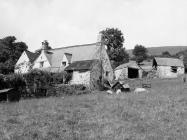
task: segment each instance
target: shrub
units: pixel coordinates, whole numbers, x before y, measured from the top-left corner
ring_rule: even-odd
[[[90,90],[85,87],[85,86],[80,84],[78,85],[71,85],[63,84],[58,87],[57,88],[57,96],[68,95],[77,95],[86,94],[90,93]]]
[[[63,84],[61,83],[66,84],[70,82],[68,81],[70,81],[72,77],[72,73],[67,72],[63,71],[63,72],[52,74],[53,83],[58,84]]]
[[[12,90],[11,90],[7,93],[5,94],[8,94],[8,100],[11,101],[19,101],[21,97],[21,95],[25,93],[26,89],[26,84],[23,77],[21,76],[23,75],[14,74],[10,74],[12,75],[1,75],[0,78],[0,89],[13,88]]]
[[[5,76],[1,74],[0,75],[0,90],[6,88],[7,88],[7,83],[5,81]]]
[[[26,97],[41,97],[46,96],[47,90],[51,85],[52,81],[53,81],[51,73],[48,72],[35,69],[28,73],[24,75],[24,76],[26,83],[27,89],[27,93],[23,96]]]
[[[8,75],[5,79],[6,84],[7,83],[8,88],[13,88],[21,92],[24,90],[25,90],[26,84],[24,79],[22,75],[16,74],[10,74],[12,75]]]

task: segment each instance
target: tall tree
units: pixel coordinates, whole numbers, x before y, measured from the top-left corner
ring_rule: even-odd
[[[164,51],[163,53],[162,51],[162,56],[165,57],[171,57],[171,55],[168,51]]]
[[[14,67],[17,61],[21,55],[23,51],[28,49],[27,45],[23,42],[16,42],[16,37],[12,36],[7,36],[9,37],[6,37],[2,39],[0,39],[0,51],[1,49],[0,54],[0,73],[6,74],[10,73],[14,71]]]
[[[109,56],[109,58],[113,63],[113,67],[116,67],[121,64],[129,61],[129,56],[127,52],[126,52],[124,47],[123,49],[124,38],[123,34],[120,29],[114,28],[106,28],[106,29],[101,31],[102,38],[101,38],[103,43],[107,46],[107,52]]]
[[[148,50],[142,45],[136,45],[133,50],[133,54],[137,63],[139,64],[146,59],[147,59],[148,55],[147,52],[148,54]]]

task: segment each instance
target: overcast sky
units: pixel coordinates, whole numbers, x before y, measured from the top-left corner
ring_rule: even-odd
[[[46,39],[53,48],[61,47],[65,46],[96,42],[98,32],[107,27],[113,27],[118,28],[123,32],[125,39],[124,47],[127,49],[133,48],[137,44],[141,44],[147,47],[173,45],[187,45],[187,0],[0,0],[0,38],[10,35],[14,35],[20,41],[26,42],[29,47],[29,50],[33,51],[41,47],[41,42]]]

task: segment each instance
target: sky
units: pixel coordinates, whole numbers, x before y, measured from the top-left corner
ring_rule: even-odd
[[[124,45],[125,49],[132,49],[136,44],[140,44],[146,47],[167,46],[187,45],[187,15],[186,17],[187,9],[187,0],[0,0],[0,39],[10,35],[16,37],[18,41],[22,41],[26,43],[31,51],[41,48],[41,43],[43,40],[47,40],[52,48],[56,48],[66,46],[90,43],[96,42],[99,31],[100,31],[106,28],[118,28],[123,32],[125,40]]]

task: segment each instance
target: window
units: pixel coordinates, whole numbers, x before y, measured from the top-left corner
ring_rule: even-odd
[[[66,62],[62,62],[62,66],[66,66]]]
[[[171,72],[176,73],[177,73],[177,67],[175,66],[171,66]]]
[[[41,62],[40,63],[40,68],[42,68],[44,63],[43,61]]]
[[[109,73],[110,72],[106,71],[105,76],[108,77]]]

